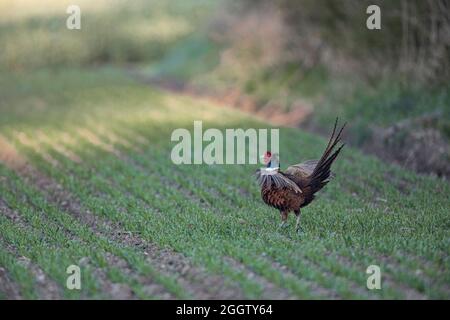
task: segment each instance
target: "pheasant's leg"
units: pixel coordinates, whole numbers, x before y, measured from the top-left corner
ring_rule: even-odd
[[[296,216],[296,228],[295,226],[296,232],[298,232],[302,231],[302,229],[300,225],[300,214],[301,214],[300,210],[295,210],[294,212]]]
[[[282,211],[280,212],[281,216],[281,219],[282,221],[279,227],[282,228],[286,227],[287,226],[287,222],[288,212],[286,211]]]

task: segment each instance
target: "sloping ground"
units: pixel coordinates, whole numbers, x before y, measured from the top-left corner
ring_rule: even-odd
[[[79,298],[152,299],[201,298],[370,298],[450,298],[449,247],[449,183],[430,177],[422,177],[364,155],[347,147],[334,167],[337,176],[303,212],[303,235],[297,235],[292,228],[278,229],[279,217],[277,212],[265,206],[260,199],[258,187],[252,175],[257,166],[243,165],[174,165],[170,159],[171,148],[170,135],[175,128],[192,128],[193,120],[204,120],[204,127],[231,128],[268,127],[244,114],[202,100],[157,90],[132,81],[113,69],[101,69],[93,71],[38,72],[26,75],[2,75],[0,79],[0,278],[0,296],[4,298]],[[295,129],[282,128],[280,135],[282,165],[316,157],[323,151],[325,140]],[[370,291],[366,287],[366,268],[374,263],[382,269],[382,289]],[[66,268],[73,264],[80,266],[82,273],[82,290],[68,290]]]

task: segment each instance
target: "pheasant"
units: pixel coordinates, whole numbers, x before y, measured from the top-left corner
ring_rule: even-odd
[[[336,135],[338,119],[336,120],[333,131],[328,143],[323,154],[319,160],[309,160],[302,163],[293,165],[287,168],[284,172],[280,170],[280,163],[278,154],[267,151],[264,155],[264,160],[265,168],[258,169],[256,173],[257,179],[261,187],[261,195],[262,199],[266,204],[279,210],[280,212],[282,221],[280,227],[286,226],[289,212],[293,211],[296,216],[296,232],[300,232],[300,219],[301,209],[311,203],[315,197],[315,193],[322,189],[330,180],[333,175],[330,170],[331,166],[344,146],[344,143],[335,149],[340,141],[342,132],[345,127],[345,123],[341,128]]]

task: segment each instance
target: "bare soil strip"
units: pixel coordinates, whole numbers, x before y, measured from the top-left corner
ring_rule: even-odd
[[[4,138],[0,137],[0,145],[5,151],[0,154],[0,160],[17,172],[44,193],[48,200],[67,212],[89,227],[97,235],[111,237],[117,243],[138,249],[146,256],[150,265],[163,274],[177,276],[177,282],[195,298],[202,299],[236,299],[244,296],[242,291],[236,287],[225,284],[226,279],[218,275],[212,275],[204,269],[193,265],[187,258],[180,254],[167,249],[162,249],[121,228],[107,220],[95,215],[87,209],[83,208],[82,203],[56,182],[34,169]],[[173,298],[173,296],[163,288],[153,290],[161,285],[154,283],[149,283],[148,279],[139,278],[150,291],[159,291],[161,298]],[[115,258],[110,257],[109,261],[124,270],[123,264]],[[132,269],[128,266],[126,272],[130,273]]]
[[[258,275],[245,266],[240,263],[239,269],[241,271],[245,269],[249,277],[255,280],[258,284],[262,286],[265,293],[269,298],[268,292],[273,293],[272,298],[280,299],[284,299],[283,296],[293,299],[296,298],[290,294],[288,290],[282,289],[280,288],[263,277]],[[198,197],[194,193],[183,187],[175,181],[163,175],[157,175],[161,182],[161,183],[176,189],[181,192],[186,196],[186,198],[195,203],[202,209],[206,210],[211,208],[210,204]],[[206,283],[206,288],[216,288],[221,291],[222,294],[225,294],[225,298],[236,299],[240,296],[242,296],[242,292],[237,297],[235,290],[225,290],[223,283],[220,279],[220,277],[216,277],[216,280],[212,279],[213,287],[210,283]],[[135,161],[124,155],[116,149],[114,150],[118,151],[114,154],[117,156],[123,161],[127,163],[143,173],[147,174],[146,168],[145,168]],[[205,279],[204,274],[200,273],[198,279],[198,280]],[[95,137],[96,145],[99,145],[100,141],[97,137]],[[163,259],[159,253],[159,256],[154,259],[159,260]],[[203,286],[196,289],[201,293]],[[237,262],[230,265],[235,266],[239,265]],[[217,283],[218,280],[222,283]]]
[[[17,257],[17,260],[25,267],[31,271],[34,276],[36,280],[36,284],[37,290],[41,299],[61,299],[60,290],[58,284],[52,280],[36,265],[27,257],[19,255],[17,251],[13,246],[9,244],[4,241],[1,242],[5,245],[5,248],[8,252]],[[4,201],[0,198],[0,214],[1,214],[20,226],[25,229],[29,228],[29,227],[17,211],[11,210]]]
[[[306,285],[310,289],[313,296],[322,297],[329,299],[339,299],[340,297],[337,292],[331,289],[322,286],[318,284],[308,280],[300,278],[291,270],[286,266],[279,263],[275,261],[271,261],[272,267],[282,272],[288,278],[297,279]]]
[[[181,254],[168,249],[163,249],[153,244],[148,242],[131,232],[122,230],[108,221],[103,220],[103,223],[107,225],[107,228],[113,231],[113,240],[131,247],[137,247],[144,252],[150,264],[159,272],[166,275],[173,275],[177,277],[177,282],[190,293],[191,296],[197,299],[237,299],[245,297],[242,290],[235,285],[226,284],[226,278],[219,275],[212,274],[202,267],[195,266],[191,261]],[[100,147],[107,152],[114,150],[113,154],[121,160],[134,166],[139,170],[143,170],[141,167],[113,146],[104,142],[94,133],[90,132],[88,141],[94,145]],[[194,201],[198,200],[204,206],[206,205],[202,200],[190,198]],[[69,203],[79,203],[72,199]],[[184,190],[180,185],[178,190]]]
[[[281,288],[256,273],[249,267],[243,264],[235,259],[231,257],[225,257],[223,260],[236,270],[244,273],[247,278],[254,281],[261,286],[263,290],[262,294],[260,298],[263,299],[277,299],[281,300],[294,299],[298,299],[287,289]]]
[[[403,273],[408,274],[408,272],[411,276],[418,277],[422,280],[425,286],[437,288],[448,295],[450,295],[450,288],[447,282],[442,279],[445,276],[439,272],[435,275],[442,278],[432,278],[427,275],[422,270],[428,268],[433,268],[428,261],[415,256],[406,255],[406,259],[411,259],[420,263],[415,270],[409,270],[401,263],[394,257],[383,255],[377,254],[376,257],[386,265],[393,269],[400,271]],[[417,297],[413,297],[409,299],[418,299]],[[409,291],[412,290],[418,291],[417,290],[409,288]],[[426,295],[422,294],[425,299]]]
[[[7,270],[6,270],[2,267],[0,267],[0,297],[9,300],[21,300],[23,299],[20,293],[20,289],[18,285],[12,281],[8,274]]]
[[[267,299],[291,299],[293,298],[289,291],[290,290],[280,288],[275,284],[252,271],[249,267],[242,264],[230,257],[226,257],[226,261],[236,269],[247,274],[248,277],[254,280],[262,287]],[[186,196],[186,198],[195,203],[201,208],[205,210],[211,209],[210,204],[206,202],[194,193],[188,190],[172,179],[161,174],[157,175],[161,182],[161,183],[171,188],[175,188]],[[309,286],[314,294],[320,295],[335,299],[340,296],[335,291],[321,286],[310,281],[302,280],[307,286]],[[121,159],[138,170],[148,174],[147,169],[135,161],[126,157],[121,157]],[[298,279],[291,271],[290,275],[286,266],[283,266],[274,262],[273,265],[276,269],[282,269],[284,274],[289,278],[290,277]],[[174,170],[174,174],[178,175],[180,173]],[[268,295],[267,292],[272,292],[272,295]],[[354,283],[353,287],[358,287]]]
[[[387,272],[382,272],[382,279],[383,283],[394,289],[395,289],[404,294],[406,299],[417,300],[424,300],[428,298],[425,295],[414,289],[404,284],[397,281]],[[355,267],[355,263],[349,258],[345,256],[339,255],[333,255],[339,262],[341,264],[349,268]],[[359,264],[362,273],[368,267],[363,265]]]
[[[291,294],[289,290],[280,288],[280,287],[254,272],[248,267],[238,262],[234,259],[227,256],[226,260],[233,268],[246,274],[248,278],[253,280],[263,288],[265,299],[295,299],[296,297]],[[175,181],[163,175],[159,175],[160,182],[167,186],[174,187],[185,195],[189,199],[203,209],[212,209],[209,204],[192,192],[183,187]],[[145,172],[145,168],[131,159],[122,159],[140,171]],[[236,296],[231,296],[231,298],[236,298]]]
[[[97,230],[99,226],[103,225],[104,222],[87,210],[83,210],[81,204],[77,201],[58,184],[35,169],[16,151],[14,147],[0,136],[0,145],[5,152],[0,154],[0,160],[39,189],[50,203],[54,203],[61,209],[69,213],[80,221],[89,225],[97,235],[101,235]],[[104,271],[99,268],[94,269],[96,277],[104,291],[113,299],[132,299],[136,297],[135,293],[125,284],[120,284],[111,282]],[[164,288],[164,287],[141,277],[140,282],[144,287],[144,291],[149,295],[167,299],[175,297]],[[126,274],[132,277],[137,277],[133,270],[127,266],[126,262],[120,258],[110,255],[106,258],[111,264],[111,266],[116,267]],[[8,209],[4,202],[0,202],[0,211],[3,207],[6,216],[15,222],[25,227],[28,227],[18,213]],[[85,264],[90,259],[86,258],[83,263]],[[63,230],[67,233],[71,230]],[[72,239],[73,235],[67,235]]]
[[[32,262],[30,258],[19,255],[14,247],[4,241],[2,241],[8,252],[14,255],[21,264],[32,272],[36,280],[36,284],[39,298],[41,299],[48,300],[61,299],[62,297],[61,293],[62,285],[50,279],[50,278],[45,272]],[[134,297],[129,288],[125,285],[112,283],[112,282],[108,280],[105,272],[99,268],[95,268],[94,272],[101,287],[104,289],[103,292],[107,292],[111,299],[119,299],[126,298],[130,299]],[[4,201],[0,198],[0,213],[2,214],[15,223],[26,230],[32,228],[23,219],[19,213],[9,208]],[[113,289],[120,285],[124,290],[119,291]],[[81,265],[88,265],[85,260]],[[124,292],[129,292],[130,294],[124,296]]]
[[[53,280],[38,266],[31,261],[28,257],[20,255],[15,247],[5,241],[1,240],[0,243],[4,248],[7,252],[16,257],[17,261],[24,267],[30,271],[33,276],[35,280],[35,289],[39,298],[45,300],[56,300],[61,299],[62,295],[61,294],[60,286]],[[17,288],[17,284],[10,282],[11,288]],[[0,278],[2,278],[2,273],[0,269]],[[0,289],[2,287],[0,284]]]
[[[312,269],[316,269],[322,273],[323,277],[328,279],[337,278],[344,279],[348,286],[354,294],[358,295],[367,299],[377,299],[377,297],[371,296],[368,291],[369,290],[365,289],[365,284],[360,284],[350,279],[344,278],[342,276],[327,270],[324,270],[324,268],[316,262],[312,260],[306,258],[302,261]]]

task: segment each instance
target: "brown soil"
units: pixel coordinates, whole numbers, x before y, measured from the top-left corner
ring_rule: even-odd
[[[279,287],[274,284],[263,277],[254,272],[252,269],[236,260],[231,257],[225,257],[225,262],[229,264],[232,268],[238,271],[243,273],[247,279],[254,281],[261,286],[262,290],[262,294],[261,299],[279,299],[283,300],[290,299],[295,299],[295,296],[292,295],[289,290]]]
[[[0,267],[0,298],[5,298],[8,300],[20,300],[23,298],[22,297],[20,293],[20,289],[14,281],[12,281],[6,270],[2,267]]]

